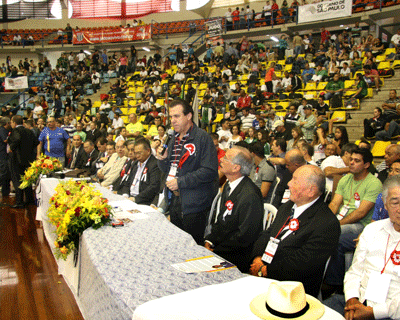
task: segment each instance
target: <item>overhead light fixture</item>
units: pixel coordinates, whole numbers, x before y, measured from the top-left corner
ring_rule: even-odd
[[[270,36],[271,40],[273,40],[275,42],[279,42],[279,39],[278,38],[274,36]]]
[[[149,49],[150,48],[144,47],[142,49],[148,52],[152,51]]]
[[[88,55],[91,55],[91,52],[87,50],[84,50],[84,53]]]
[[[340,25],[340,27],[344,27],[344,25]]]

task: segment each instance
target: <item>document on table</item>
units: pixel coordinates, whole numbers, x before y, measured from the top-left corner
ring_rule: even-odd
[[[131,221],[144,219],[148,219],[149,217],[148,215],[142,212],[137,212],[133,213],[128,211],[123,210],[121,211],[114,212],[113,218],[122,220],[126,222],[125,219],[131,220]]]
[[[110,201],[109,204],[112,208],[117,209],[116,211],[120,210],[125,211],[137,210],[138,205],[134,202],[130,200],[120,200],[116,201]]]
[[[173,264],[171,266],[180,271],[185,273],[189,273],[210,272],[221,271],[227,269],[236,267],[235,265],[218,257],[212,256],[204,256],[206,257],[201,257],[187,260],[184,262]]]

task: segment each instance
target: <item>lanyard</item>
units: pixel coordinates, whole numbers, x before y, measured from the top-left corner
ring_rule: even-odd
[[[387,244],[385,252],[384,262],[385,262],[384,266],[381,272],[381,274],[383,274],[388,263],[391,258],[392,254],[390,255],[388,259],[386,259],[386,257],[389,241],[390,237],[390,233],[388,236]],[[400,240],[399,240],[396,245],[393,251],[394,252],[396,251],[398,244],[399,246],[400,241]]]
[[[354,192],[354,195],[352,191],[353,189],[354,180],[352,181],[351,190],[350,194],[354,196],[360,185],[361,185],[365,178],[364,179],[360,181],[362,182],[358,185],[357,186]],[[350,203],[351,199],[351,197],[350,197],[347,203],[347,207]]]

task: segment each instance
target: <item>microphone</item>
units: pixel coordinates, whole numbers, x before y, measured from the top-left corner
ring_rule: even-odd
[[[169,143],[172,138],[173,135],[173,131],[172,134],[169,130],[168,133],[167,138],[163,146],[163,148],[161,152],[161,155],[164,155],[165,153]]]

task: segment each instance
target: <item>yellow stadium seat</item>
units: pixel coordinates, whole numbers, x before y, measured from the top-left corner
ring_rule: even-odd
[[[164,103],[164,99],[157,99],[156,102],[157,103],[161,105],[165,104]]]
[[[275,75],[279,78],[282,77],[282,72],[280,71],[275,71]]]
[[[360,140],[356,140],[354,143],[357,145],[360,145],[358,144],[362,141]]]
[[[319,82],[317,88],[317,90],[324,90],[326,86],[328,83],[329,82]]]
[[[355,83],[355,80],[346,80],[344,83],[344,88],[347,89],[351,88]]]
[[[120,108],[122,112],[123,115],[128,115],[128,108]]]
[[[296,57],[301,57],[305,58],[305,54],[300,54]]]
[[[332,121],[335,123],[341,123],[346,122],[346,112],[344,111],[334,111],[331,117],[331,119],[335,119]]]
[[[373,88],[368,88],[368,92],[366,96],[366,98],[372,98],[373,96]]]
[[[139,117],[139,122],[141,122],[145,121],[146,116],[144,115],[143,115]]]
[[[383,61],[381,62],[380,62],[378,66],[378,70],[385,69],[389,69],[391,68],[391,64],[390,61]]]
[[[393,53],[396,53],[396,48],[387,48],[385,51],[384,55],[386,56]]]
[[[244,74],[240,76],[239,77],[240,80],[244,80],[244,81],[249,79],[249,74]]]
[[[121,117],[124,122],[125,123],[129,123],[129,119],[128,116],[121,116]]]
[[[279,64],[281,64],[279,65],[285,66],[285,60],[280,60],[276,63]]]
[[[148,127],[150,126],[144,124],[142,125],[145,132],[146,131],[147,132],[148,131]]]
[[[378,55],[376,58],[376,62],[381,62],[386,60],[386,56],[384,55]]]
[[[391,143],[391,141],[376,141],[371,151],[373,156],[376,157],[384,157],[385,155],[385,150]]]
[[[167,84],[168,84],[168,80],[165,79],[161,81],[160,85]]]
[[[280,112],[276,112],[276,115],[281,117],[285,117],[286,113],[287,112],[282,112],[284,111]]]
[[[220,122],[223,118],[225,116],[222,114],[217,114],[216,117],[217,118],[213,121],[216,123]]]
[[[317,84],[314,82],[307,82],[307,83],[304,89],[301,90],[308,91],[312,91],[317,89]]]
[[[365,74],[364,71],[356,71],[353,76],[353,79],[357,79],[357,74],[361,73],[363,76]]]
[[[138,86],[142,87],[143,85],[143,81],[136,81],[135,85]]]
[[[283,107],[283,110],[286,110],[289,106],[290,102],[288,101],[280,101],[276,103],[277,107],[279,105]]]
[[[99,108],[101,105],[101,101],[95,101],[92,106],[94,108]]]
[[[289,64],[284,66],[284,71],[286,71],[291,72],[292,70],[292,64]]]
[[[207,89],[208,84],[206,83],[202,83],[200,84],[198,89],[201,90]]]

